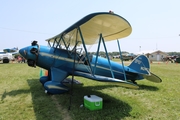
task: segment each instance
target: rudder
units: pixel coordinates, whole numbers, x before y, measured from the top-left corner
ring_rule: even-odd
[[[149,69],[150,71],[150,66],[148,58],[144,55],[140,55],[136,57],[128,67],[136,71],[133,71],[140,74],[143,74],[150,75]]]

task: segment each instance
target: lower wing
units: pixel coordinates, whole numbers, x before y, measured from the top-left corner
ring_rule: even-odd
[[[130,88],[136,89],[140,87],[139,86],[135,84],[134,84],[131,82],[126,81],[113,78],[102,76],[98,75],[94,75],[87,73],[76,71],[75,70],[75,75],[80,76],[91,79],[98,81],[105,82],[115,82],[119,83],[120,86]]]

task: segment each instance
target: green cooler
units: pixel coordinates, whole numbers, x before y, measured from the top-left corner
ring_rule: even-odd
[[[102,98],[95,95],[88,95],[84,96],[84,106],[90,110],[98,110],[102,109],[103,103],[103,102]]]

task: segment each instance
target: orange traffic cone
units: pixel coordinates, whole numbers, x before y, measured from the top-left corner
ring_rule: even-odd
[[[45,76],[48,76],[48,70],[45,70]]]

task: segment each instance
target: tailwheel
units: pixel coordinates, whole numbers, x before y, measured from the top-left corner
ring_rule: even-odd
[[[131,80],[132,82],[133,83],[137,85],[137,81],[136,83],[135,80]]]

